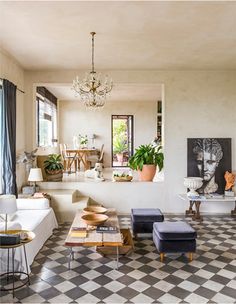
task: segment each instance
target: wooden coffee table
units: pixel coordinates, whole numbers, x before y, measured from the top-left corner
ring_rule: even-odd
[[[86,247],[103,246],[107,246],[116,247],[117,268],[118,270],[119,256],[119,247],[123,245],[123,241],[122,234],[120,233],[118,217],[115,209],[111,208],[105,214],[108,215],[108,219],[103,226],[114,226],[118,227],[118,233],[99,233],[94,229],[86,225],[86,224],[81,218],[83,211],[78,210],[76,214],[72,224],[69,232],[65,241],[65,246],[69,247],[68,268],[70,269],[71,260],[73,260],[74,256],[73,247],[77,247],[81,246]],[[87,236],[86,238],[72,237],[71,232],[72,227],[79,227],[83,228],[83,227],[88,229]]]

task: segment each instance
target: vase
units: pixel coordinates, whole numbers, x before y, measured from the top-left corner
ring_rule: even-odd
[[[199,196],[198,192],[196,190],[200,188],[201,187],[203,183],[203,179],[200,177],[188,177],[184,178],[184,186],[190,189],[190,190],[187,194],[188,198],[189,197]]]

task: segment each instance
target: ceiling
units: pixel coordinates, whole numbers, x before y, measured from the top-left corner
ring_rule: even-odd
[[[162,100],[161,89],[161,85],[139,84],[140,85],[130,84],[115,84],[113,88],[111,93],[107,97],[107,103],[116,101],[123,102],[151,102],[159,100]],[[80,97],[76,97],[73,91],[69,85],[63,85],[49,84],[44,86],[60,100],[80,101]]]
[[[192,1],[174,2],[168,1],[158,2],[152,1],[126,2],[112,1],[96,2],[64,1],[0,1],[0,44],[2,49],[9,53],[26,69],[36,70],[51,69],[78,69],[85,70],[90,69],[91,61],[91,44],[90,31],[96,31],[95,42],[95,68],[112,70],[197,69],[236,69],[236,2]]]

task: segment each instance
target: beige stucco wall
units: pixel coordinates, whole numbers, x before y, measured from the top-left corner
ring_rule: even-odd
[[[178,194],[185,191],[183,184],[183,177],[186,176],[187,166],[187,137],[232,137],[232,159],[233,169],[235,169],[236,154],[235,156],[236,134],[235,130],[236,122],[236,71],[106,71],[114,79],[114,83],[143,83],[164,84],[165,88],[165,121],[164,125],[165,129],[165,179],[163,183],[163,187],[159,187],[156,183],[156,191],[152,192],[152,195],[148,195],[148,185],[145,206],[158,206],[165,211],[172,212],[182,212],[185,208],[187,204],[183,202],[178,198]],[[26,117],[34,116],[33,91],[33,84],[50,83],[70,83],[78,72],[66,70],[53,72],[47,71],[32,72],[28,71],[26,74],[27,108]],[[218,203],[213,205],[209,204],[203,206],[203,210],[210,211],[228,212],[233,205],[228,203],[223,205]],[[26,121],[27,125],[27,139],[28,148],[34,147],[34,121],[30,119]],[[122,211],[128,211],[131,206],[135,206],[135,201],[132,201],[132,191],[130,186],[130,192],[127,188],[127,199],[130,203],[123,207]]]
[[[106,106],[101,111],[93,111],[86,109],[82,103],[79,101],[59,101],[59,142],[68,144],[68,145],[73,147],[72,140],[72,136],[80,134],[85,135],[96,134],[96,139],[95,143],[97,148],[100,148],[103,143],[105,152],[104,159],[104,163],[105,167],[111,167],[111,115],[134,115],[134,148],[142,144],[151,142],[155,136],[156,132],[156,116],[157,107],[156,102],[120,102],[116,101],[112,102],[107,101]]]
[[[4,78],[14,83],[19,89],[24,90],[24,71],[16,61],[11,57],[2,51],[0,49],[0,78]],[[24,94],[18,91],[16,97],[17,108],[16,131],[16,150],[17,154],[22,153],[25,149],[26,145],[25,134],[25,107]],[[16,168],[17,182],[18,188],[20,189],[25,180],[25,164],[18,164]]]

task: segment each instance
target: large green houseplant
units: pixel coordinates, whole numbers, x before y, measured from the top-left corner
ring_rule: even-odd
[[[44,162],[44,168],[47,175],[47,180],[50,181],[62,181],[63,173],[63,167],[60,154],[50,154],[46,160]]]
[[[142,145],[138,147],[135,151],[134,155],[129,159],[129,165],[131,169],[136,170],[138,171],[140,180],[143,181],[152,181],[155,175],[156,171],[156,167],[158,166],[160,172],[162,170],[164,163],[164,155],[162,151],[162,146],[154,146],[150,144],[146,145]]]

